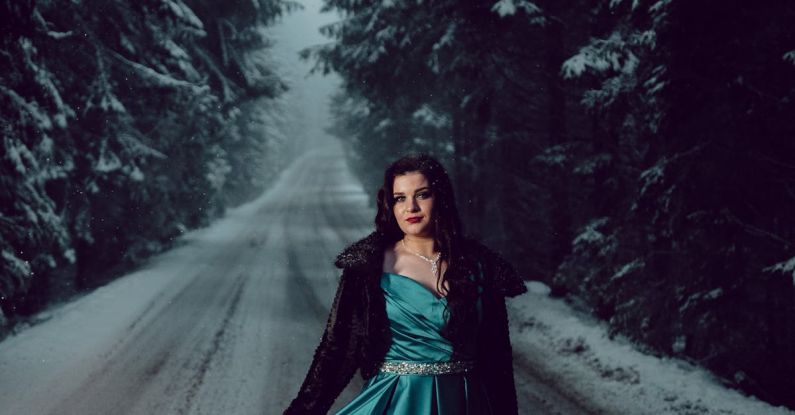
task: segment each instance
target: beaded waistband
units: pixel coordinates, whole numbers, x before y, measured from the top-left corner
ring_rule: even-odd
[[[458,361],[436,362],[415,362],[393,361],[385,361],[380,368],[381,372],[403,375],[434,375],[457,374],[466,373],[474,370],[475,365],[473,361]]]

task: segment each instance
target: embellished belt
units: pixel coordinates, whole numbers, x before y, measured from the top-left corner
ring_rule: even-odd
[[[457,374],[471,372],[475,367],[474,361],[457,361],[435,362],[417,362],[395,361],[385,361],[380,368],[381,372],[403,375],[436,375]]]

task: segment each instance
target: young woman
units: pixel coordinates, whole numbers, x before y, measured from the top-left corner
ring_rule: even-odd
[[[387,168],[377,199],[376,231],[345,249],[336,259],[335,265],[343,270],[326,329],[304,382],[285,414],[325,414],[358,368],[366,383],[360,394],[336,414],[341,415],[389,414],[410,415],[436,414],[504,415],[517,414],[517,409],[505,298],[526,292],[522,280],[507,262],[477,241],[463,236],[450,179],[439,162],[426,155],[402,157]]]

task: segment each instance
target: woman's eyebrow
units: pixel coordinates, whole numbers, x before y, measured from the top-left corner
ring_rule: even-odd
[[[425,186],[415,190],[414,193],[416,193],[425,190],[429,190],[430,188],[429,186]],[[402,195],[406,195],[402,192],[395,192],[394,191],[393,196]]]

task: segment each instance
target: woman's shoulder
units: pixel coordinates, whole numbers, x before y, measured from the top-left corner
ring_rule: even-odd
[[[380,254],[382,256],[385,244],[385,239],[378,231],[374,231],[366,236],[349,245],[336,256],[334,263],[336,267],[344,269],[360,267],[378,259]]]
[[[514,266],[510,263],[498,252],[492,249],[479,240],[470,236],[462,238],[462,252],[465,257],[474,259],[480,263],[483,268],[487,284],[491,286],[502,295],[508,297],[512,297],[523,293],[527,291],[523,279],[516,270]]]
[[[463,237],[460,239],[461,253],[468,258],[473,258],[480,262],[490,262],[496,259],[501,259],[502,255],[487,245],[477,238],[468,235]]]
[[[460,240],[463,251],[468,254],[485,255],[490,255],[496,253],[479,239],[470,235],[466,235],[462,237],[461,236]]]

